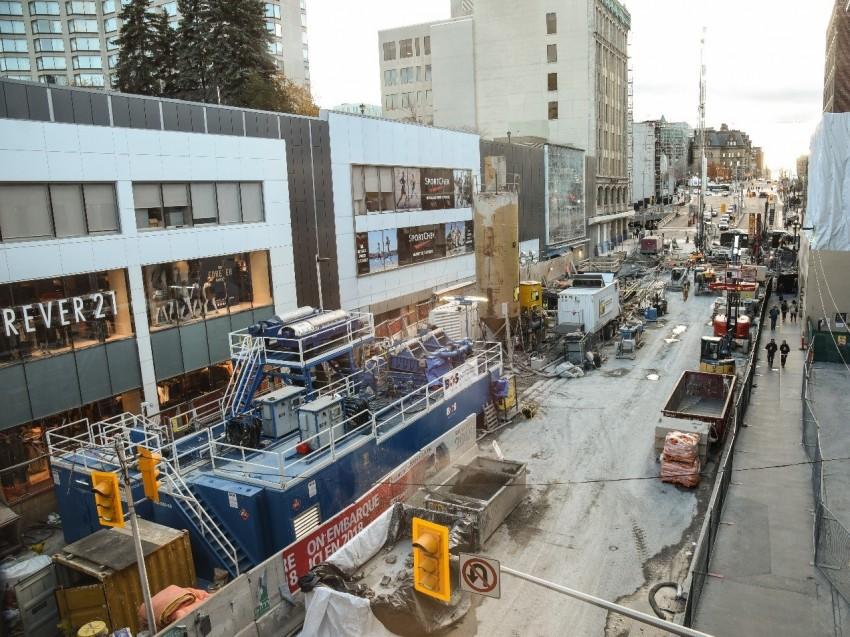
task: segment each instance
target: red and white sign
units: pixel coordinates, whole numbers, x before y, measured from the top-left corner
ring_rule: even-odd
[[[325,561],[355,535],[361,531],[396,501],[403,501],[419,488],[426,478],[455,461],[475,444],[476,420],[474,413],[388,474],[373,488],[353,503],[331,518],[314,531],[283,549],[282,556],[287,584],[292,593],[298,590],[298,578],[315,566]]]
[[[496,598],[500,598],[500,563],[496,560],[470,554],[460,553],[460,560],[461,590]]]

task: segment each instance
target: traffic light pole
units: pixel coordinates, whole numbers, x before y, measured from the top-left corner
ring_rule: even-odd
[[[711,637],[710,635],[626,607],[531,575],[514,570],[501,564],[499,571],[541,586],[579,600],[633,619],[638,622],[662,629],[672,634],[684,637]]]
[[[152,635],[156,633],[156,624],[149,583],[136,513],[129,472],[129,468],[125,458],[122,440],[116,437],[115,444],[124,480],[125,494],[139,573],[141,588],[145,605],[148,628]]]

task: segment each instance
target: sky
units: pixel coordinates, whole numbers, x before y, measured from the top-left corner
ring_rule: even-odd
[[[707,89],[706,125],[718,128],[722,122],[749,133],[753,144],[764,148],[766,164],[772,169],[794,169],[795,157],[808,152],[809,140],[821,114],[826,29],[834,0],[625,0],[632,17],[630,61],[634,83],[634,121],[664,117],[669,121],[686,121],[695,127],[697,118],[700,36],[705,26],[705,57]],[[379,68],[377,34],[380,29],[446,18],[450,15],[449,0],[313,0],[308,3],[308,27],[312,89],[317,103],[324,108],[347,102],[380,104]]]

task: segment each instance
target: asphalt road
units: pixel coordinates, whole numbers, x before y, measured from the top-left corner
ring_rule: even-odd
[[[645,591],[658,581],[683,579],[711,483],[705,479],[697,491],[688,491],[660,482],[654,448],[654,427],[661,419],[660,410],[681,372],[698,365],[699,339],[708,329],[709,307],[714,297],[692,297],[685,304],[680,293],[669,293],[670,313],[656,326],[647,328],[645,344],[634,360],[613,358],[613,348],[607,348],[608,362],[579,380],[544,380],[531,387],[531,398],[540,404],[540,411],[532,420],[521,419],[495,436],[506,458],[528,463],[530,494],[487,543],[485,553],[518,570],[651,613]],[[472,610],[449,634],[461,636],[528,637],[658,635],[655,630],[632,627],[633,622],[506,575],[501,583],[501,600],[475,597]],[[688,328],[673,340],[673,329],[681,324]],[[488,438],[481,445],[483,453],[493,455]]]

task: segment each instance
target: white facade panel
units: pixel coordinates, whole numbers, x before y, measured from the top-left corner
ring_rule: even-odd
[[[472,134],[332,112],[323,114],[329,121],[334,200],[337,229],[337,249],[341,304],[344,309],[363,308],[412,293],[441,287],[448,283],[464,280],[475,276],[474,254],[467,254],[399,267],[388,271],[358,276],[355,249],[355,233],[460,221],[472,221],[472,208],[433,210],[417,210],[359,215],[354,214],[351,179],[352,165],[405,166],[420,168],[446,168],[471,170],[475,184],[479,180],[480,166],[479,137]]]
[[[435,125],[472,130],[476,130],[475,73],[474,32],[472,18],[433,24],[430,29],[432,45],[432,64],[433,116]]]

